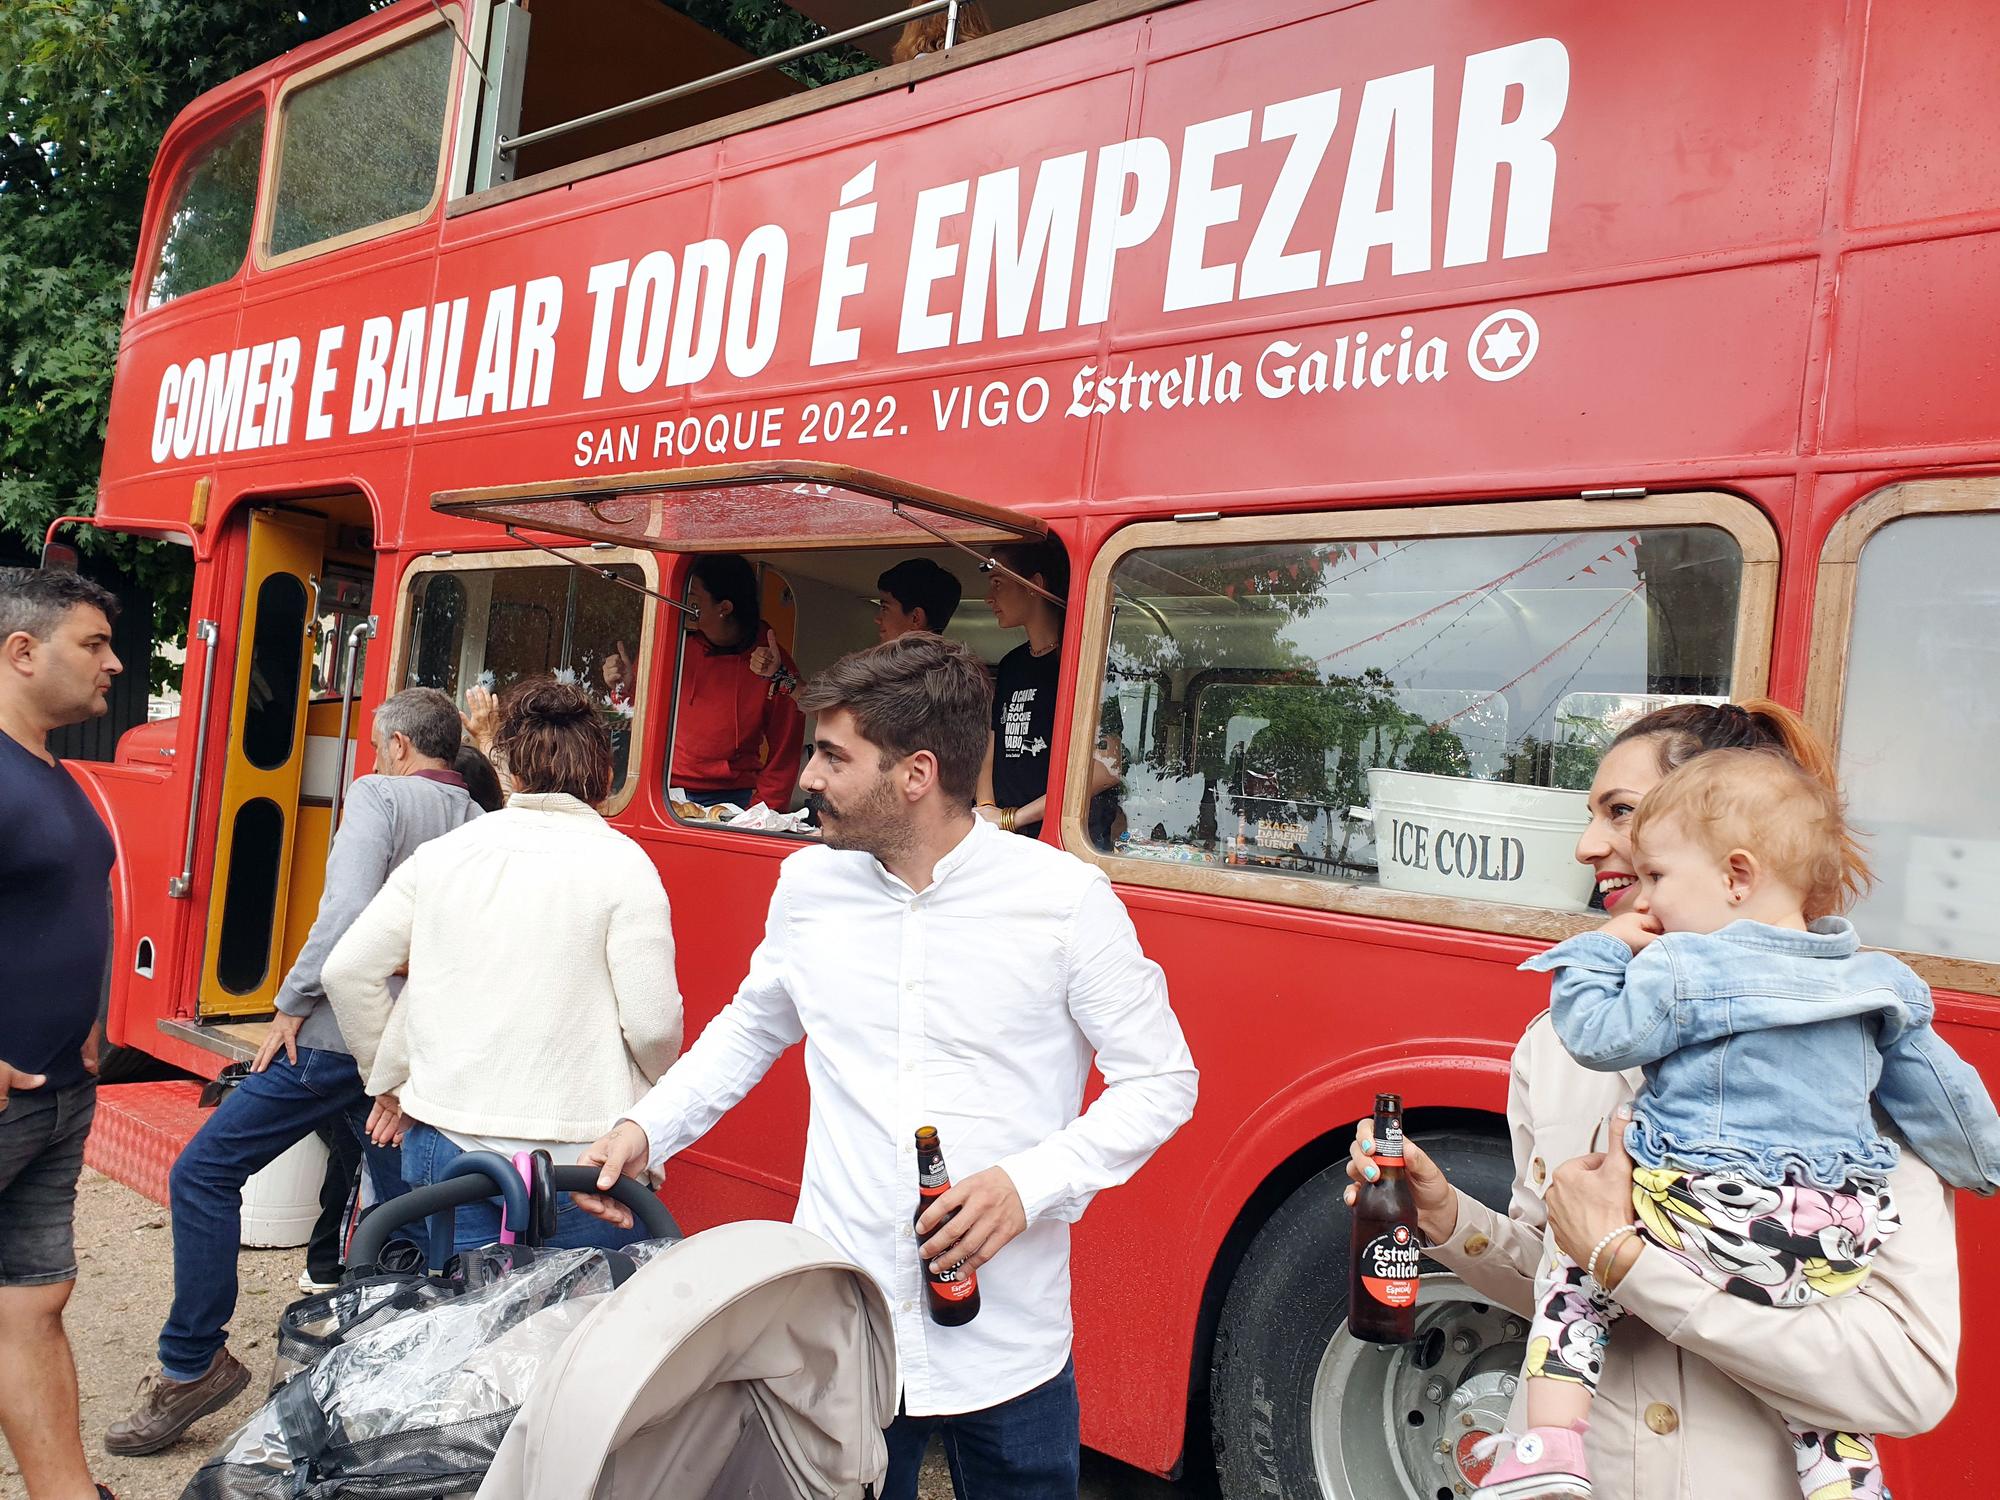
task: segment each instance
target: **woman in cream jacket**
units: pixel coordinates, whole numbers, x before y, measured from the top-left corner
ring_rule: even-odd
[[[516,685],[502,701],[498,741],[516,790],[474,838],[439,837],[401,866],[327,959],[323,983],[378,1109],[371,1127],[380,1140],[403,1131],[403,1177],[412,1188],[438,1180],[461,1151],[546,1149],[563,1165],[613,1124],[675,1061],[682,1039],[682,1005],[675,981],[668,902],[656,869],[639,845],[609,826],[592,806],[609,795],[613,760],[608,731],[589,697],[573,687],[542,679]],[[636,1238],[583,1214],[562,1197],[556,1245],[617,1244]],[[492,1243],[499,1236],[498,1206],[484,1204],[457,1212],[456,1248]],[[409,974],[399,999],[391,990],[394,974]]]
[[[1603,1274],[1628,1313],[1614,1329],[1588,1437],[1595,1500],[1798,1500],[1793,1444],[1772,1403],[1825,1428],[1907,1437],[1935,1427],[1953,1406],[1959,1334],[1959,1282],[1951,1191],[1907,1147],[1890,1183],[1903,1223],[1879,1253],[1868,1281],[1854,1294],[1799,1308],[1766,1308],[1710,1286],[1692,1271],[1630,1236]],[[1430,1256],[1498,1304],[1529,1316],[1555,1247],[1582,1261],[1605,1232],[1632,1221],[1631,1162],[1623,1150],[1623,1110],[1641,1082],[1640,1073],[1594,1073],[1569,1058],[1545,1013],[1532,1021],[1513,1055],[1507,1106],[1516,1175],[1508,1210],[1499,1213],[1452,1186],[1420,1146],[1409,1151],[1406,1168]],[[1595,868],[1607,911],[1630,899],[1633,870],[1628,824],[1637,803],[1673,766],[1711,749],[1742,746],[1774,750],[1830,782],[1831,758],[1795,716],[1775,703],[1664,709],[1633,724],[1605,754],[1590,791],[1591,820],[1576,857]],[[1360,1181],[1371,1125],[1361,1123],[1348,1176]],[[1894,1448],[1885,1456],[1889,1484],[1898,1486]],[[1517,1402],[1513,1430],[1525,1430]]]

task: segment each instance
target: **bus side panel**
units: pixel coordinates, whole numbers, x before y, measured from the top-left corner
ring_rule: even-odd
[[[160,1038],[154,1027],[155,1016],[172,1014],[172,986],[187,927],[187,904],[168,897],[168,880],[180,871],[182,851],[177,837],[186,782],[171,765],[158,768],[71,762],[71,767],[111,832],[117,856],[111,882],[113,945],[110,958],[106,1037],[109,1042],[158,1055]]]
[[[1909,1441],[1887,1443],[1884,1452],[1885,1473],[1898,1494],[1927,1497],[1981,1493],[1991,1471],[1984,1457],[1991,1451],[1993,1414],[2000,1409],[2000,1378],[1990,1352],[2000,1345],[2000,1299],[1995,1298],[1984,1273],[2000,1256],[2000,1198],[1979,1198],[1963,1192],[1956,1194],[1961,1332],[1957,1367],[1958,1395],[1949,1417],[1931,1433]],[[2000,1091],[2000,1015],[1991,1001],[1954,1005],[1947,999],[1942,1009],[1946,1017],[1955,1011],[1965,1020],[1957,1025],[1946,1019],[1939,1032],[1976,1069],[1992,1090]]]

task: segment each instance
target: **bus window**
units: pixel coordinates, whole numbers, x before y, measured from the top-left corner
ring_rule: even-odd
[[[1858,905],[1854,919],[1868,944],[2000,964],[2000,796],[1987,759],[2000,736],[2000,593],[1993,588],[1991,560],[2000,553],[2000,511],[1905,516],[1877,529],[1862,546],[1855,581],[1839,742],[1841,775],[1853,819],[1868,840],[1878,885]]]
[[[281,263],[302,254],[416,222],[427,215],[442,189],[444,139],[454,57],[452,33],[442,21],[431,22],[353,63],[343,59],[339,70],[293,82],[279,101],[275,152],[276,174],[262,250],[265,263]]]
[[[1579,790],[1587,786],[1601,748],[1628,718],[1666,702],[1731,693],[1743,552],[1728,530],[1700,526],[1669,529],[1294,540],[1131,550],[1111,570],[1113,614],[1095,754],[1122,778],[1114,792],[1092,801],[1086,829],[1098,852],[1147,861],[1352,883],[1577,910],[1590,899],[1587,872],[1568,859],[1574,835],[1547,821],[1581,817],[1581,801],[1466,788],[1468,782]]]
[[[526,135],[736,69],[754,61],[814,43],[865,18],[860,12],[833,11],[809,1],[763,0],[753,8],[723,0],[682,0],[636,5],[626,0],[535,0],[522,77],[518,135]],[[521,149],[511,175],[526,177],[810,91],[944,48],[945,18],[940,12],[802,54],[785,63],[606,119]],[[996,29],[982,5],[968,0],[960,5],[955,42],[974,41]],[[1072,8],[1055,0],[1041,0],[1001,22]],[[489,73],[507,66],[506,56],[488,56]]]
[[[401,650],[401,686],[430,686],[445,692],[462,706],[468,689],[479,685],[498,693],[526,678],[548,674],[583,686],[598,704],[611,733],[615,760],[614,791],[605,808],[614,811],[629,799],[639,761],[632,751],[640,721],[636,712],[651,624],[645,596],[602,578],[594,570],[512,559],[446,559],[419,565],[412,579]],[[645,587],[655,587],[650,560],[612,565],[614,575]]]
[[[147,309],[156,308],[177,297],[223,282],[240,271],[248,249],[256,204],[264,115],[261,107],[233,123],[183,161],[168,194],[152,262],[145,279]]]

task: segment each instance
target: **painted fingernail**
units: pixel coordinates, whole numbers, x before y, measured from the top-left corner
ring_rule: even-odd
[[[1371,1183],[1379,1178],[1379,1168],[1371,1162],[1364,1165],[1364,1175]]]

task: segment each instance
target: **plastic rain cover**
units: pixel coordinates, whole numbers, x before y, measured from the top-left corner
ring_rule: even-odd
[[[418,1500],[475,1491],[503,1437],[543,1367],[613,1285],[611,1262],[599,1250],[550,1250],[531,1264],[475,1292],[356,1329],[316,1365],[290,1378],[186,1486],[181,1500]],[[620,1253],[642,1264],[666,1242],[646,1242]]]

